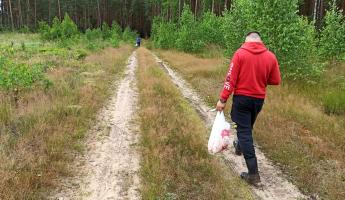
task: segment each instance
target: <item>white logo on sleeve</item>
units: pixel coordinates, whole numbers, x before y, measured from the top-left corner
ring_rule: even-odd
[[[226,80],[224,87],[226,90],[230,90],[231,87],[230,82],[232,72],[234,65],[235,64],[231,63],[230,66],[229,72],[228,72]]]

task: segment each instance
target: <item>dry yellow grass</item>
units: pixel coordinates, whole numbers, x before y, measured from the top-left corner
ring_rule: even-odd
[[[309,194],[317,194],[324,199],[345,199],[345,116],[330,116],[325,114],[319,100],[314,100],[312,96],[307,95],[311,93],[304,94],[298,93],[303,90],[296,89],[296,85],[291,86],[288,82],[281,87],[268,88],[268,96],[263,111],[259,116],[256,124],[254,136],[264,152],[286,172],[290,175],[293,182],[298,185],[300,189]],[[161,57],[182,74],[199,92],[210,105],[214,105],[217,101],[219,92],[222,88],[223,80],[227,70],[227,64],[220,64],[220,60],[212,63],[212,59],[201,59],[195,56],[183,53],[177,53],[173,51],[167,51],[157,50]],[[201,67],[204,63],[208,63],[206,67]],[[339,69],[332,69],[332,71],[339,71]]]
[[[4,92],[0,93],[0,160],[0,199],[45,199],[50,187],[54,187],[56,177],[70,175],[71,171],[69,165],[73,163],[74,155],[83,151],[83,138],[96,113],[108,96],[110,83],[115,77],[120,77],[132,48],[124,45],[118,49],[107,49],[105,54],[92,55],[84,61],[61,58],[62,62],[57,63],[57,66],[48,72],[48,76],[53,82],[53,86],[45,91],[39,87],[21,93],[18,107],[14,107],[8,95]],[[43,63],[52,61],[48,58],[40,54],[33,54],[31,60],[39,59]],[[92,62],[97,59],[102,60],[102,63]],[[105,73],[94,73],[101,71]]]
[[[205,100],[208,104],[213,105],[214,103],[214,99],[218,98],[218,90],[219,92],[225,76],[224,71],[228,70],[226,65],[227,61],[225,58],[201,58],[197,56],[175,51],[171,51],[157,50],[156,52],[162,57],[169,63],[173,64],[172,68],[173,67],[182,74],[184,78],[194,85],[199,87],[194,87],[198,92],[204,95]]]
[[[140,98],[141,137],[142,169],[141,168],[143,183],[142,194],[144,199],[236,199],[254,199],[248,187],[243,182],[218,160],[214,157],[209,155],[207,151],[207,142],[206,137],[208,132],[205,127],[200,118],[191,106],[185,100],[169,78],[157,64],[150,53],[144,48],[138,49],[139,61],[139,67],[138,74]]]

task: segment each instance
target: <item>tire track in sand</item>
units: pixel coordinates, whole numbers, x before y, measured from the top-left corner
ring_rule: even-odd
[[[280,169],[279,169],[268,159],[265,156],[260,150],[261,149],[256,148],[256,152],[262,183],[262,187],[259,188],[255,187],[251,187],[254,194],[258,196],[258,198],[268,200],[281,200],[304,199],[309,199],[299,191],[299,189],[286,179]],[[215,117],[214,113],[209,112],[212,108],[208,107],[198,95],[191,85],[186,82],[182,77],[170,68],[169,65],[156,56],[154,53],[152,53],[155,58],[157,63],[165,70],[172,80],[175,85],[179,88],[184,97],[188,100],[201,116],[209,128],[212,126]],[[231,145],[230,150],[226,151],[221,155],[223,159],[233,170],[239,174],[244,171],[247,171],[246,165],[243,156],[236,156],[233,152],[235,151]],[[234,136],[230,139],[234,140]]]
[[[137,94],[137,90],[135,73],[138,65],[136,52],[133,52],[129,58],[124,78],[118,84],[118,90],[111,97],[108,103],[100,112],[97,117],[97,121],[88,134],[87,145],[87,150],[84,156],[77,161],[79,174],[71,180],[67,180],[62,189],[57,195],[54,195],[53,199],[65,200],[69,199],[108,200],[117,200],[128,199],[133,200],[140,199],[139,189],[140,183],[139,174],[139,155],[135,148],[136,143],[138,142],[139,128],[138,124],[134,123],[134,116],[136,112]]]

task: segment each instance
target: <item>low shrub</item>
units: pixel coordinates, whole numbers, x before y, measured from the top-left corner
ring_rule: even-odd
[[[32,87],[34,83],[42,81],[45,79],[44,71],[44,67],[42,65],[38,65],[30,66],[26,64],[18,64],[11,61],[3,57],[0,57],[0,88],[1,88],[8,91],[14,90],[27,89]]]
[[[110,39],[112,36],[112,31],[108,24],[105,22],[104,21],[101,27],[102,33],[102,38],[105,40]]]
[[[120,36],[121,35],[123,31],[120,25],[115,21],[112,22],[111,30],[113,34],[115,33]]]
[[[101,38],[102,36],[102,31],[98,28],[94,29],[87,29],[85,33],[85,35],[87,39],[88,40],[90,41]]]
[[[40,21],[38,27],[39,27],[38,30],[39,33],[41,38],[44,40],[49,40],[50,38],[50,27],[47,22],[43,21]]]
[[[138,34],[130,29],[130,27],[126,27],[122,34],[122,40],[123,40],[127,42],[134,41],[136,38]]]

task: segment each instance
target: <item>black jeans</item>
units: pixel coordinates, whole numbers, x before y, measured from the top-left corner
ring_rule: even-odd
[[[246,96],[238,96],[233,96],[233,103],[231,113],[231,117],[233,121],[237,124],[237,136],[239,141],[239,145],[242,152],[246,161],[247,166],[249,174],[254,174],[258,173],[258,168],[253,141],[252,132],[254,124],[258,115],[262,108],[264,103],[264,99],[260,99]]]

